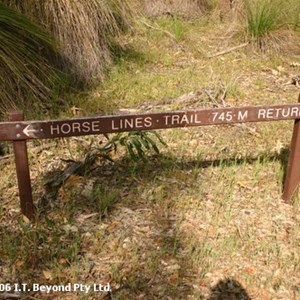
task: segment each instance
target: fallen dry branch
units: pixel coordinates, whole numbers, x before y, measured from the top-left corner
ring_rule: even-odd
[[[1,293],[0,295],[0,299],[20,299],[20,295],[19,294],[5,293]]]
[[[152,25],[148,23],[143,20],[141,20],[141,23],[145,25],[147,27],[151,29],[152,29],[163,32],[164,33],[171,37],[172,39],[176,40],[176,38],[173,34],[168,31],[162,29],[158,27],[152,26]]]
[[[241,44],[237,46],[235,46],[231,48],[218,52],[212,55],[208,56],[208,58],[212,58],[226,54],[227,54],[236,50],[246,47],[248,44],[249,46],[249,42],[247,42],[242,44]]]

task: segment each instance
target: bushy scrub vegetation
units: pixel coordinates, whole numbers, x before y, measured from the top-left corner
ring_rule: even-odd
[[[76,86],[88,85],[102,79],[107,67],[112,62],[112,53],[117,45],[114,38],[129,25],[131,11],[127,2],[118,0],[105,1],[95,0],[88,1],[56,0],[19,1],[13,0],[4,0],[0,7],[1,29],[1,68],[0,79],[2,94],[1,100],[3,108],[9,107],[23,99],[43,99],[48,96],[51,89],[51,82],[55,73],[50,65],[54,65],[73,78]],[[52,47],[54,39],[57,46],[57,53],[48,50]]]
[[[93,79],[101,77],[107,65],[111,60],[111,52],[114,42],[112,37],[118,35],[123,29],[129,25],[129,20],[131,12],[127,1],[113,0],[109,1],[93,0],[88,1],[82,0],[75,1],[69,0],[46,0],[48,1],[40,0],[35,1],[25,0],[23,1],[9,0],[4,1],[33,19],[51,33],[59,41],[60,47],[60,51],[63,57],[63,62],[76,78],[88,82],[93,81]]]
[[[54,75],[53,69],[49,66],[49,61],[45,59],[45,49],[53,49],[54,43],[50,36],[31,21],[29,19],[0,3],[0,105],[1,111],[13,107],[16,100],[21,101],[25,96],[38,98],[42,99],[46,97]]]

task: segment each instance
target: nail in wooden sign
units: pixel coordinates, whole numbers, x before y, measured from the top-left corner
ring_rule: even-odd
[[[27,152],[26,140],[35,139],[44,139],[112,133],[173,128],[228,124],[254,122],[288,120],[295,119],[295,124],[293,133],[291,150],[285,182],[283,197],[285,201],[289,202],[299,185],[300,179],[300,96],[297,104],[270,105],[241,107],[220,108],[182,111],[126,115],[100,116],[76,119],[40,121],[23,121],[22,112],[10,113],[10,122],[0,122],[0,141],[13,141],[22,213],[32,220],[34,216],[34,208],[32,198]]]

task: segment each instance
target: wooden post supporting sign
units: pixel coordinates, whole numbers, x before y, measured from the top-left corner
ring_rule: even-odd
[[[28,159],[27,144],[26,140],[19,140],[19,134],[16,135],[16,140],[13,141],[13,147],[14,151],[16,168],[17,176],[19,191],[20,204],[22,213],[29,219],[33,220],[34,216],[34,208],[32,194],[30,175]],[[22,112],[17,111],[10,113],[10,121],[23,121],[24,119]],[[17,128],[21,125],[15,124],[16,128]]]
[[[290,202],[292,198],[299,186],[300,180],[300,119],[296,119],[294,125],[293,133],[292,138],[290,150],[289,160],[288,163],[286,176],[284,184],[284,189],[282,198],[287,202]],[[298,102],[300,103],[300,96],[299,94]]]

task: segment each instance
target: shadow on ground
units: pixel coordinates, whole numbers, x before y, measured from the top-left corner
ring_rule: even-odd
[[[208,299],[206,300],[251,300],[251,299],[247,292],[238,281],[232,278],[227,278],[219,281],[216,285],[211,288],[211,293]]]
[[[194,279],[190,277],[192,266],[189,262],[189,257],[185,257],[180,250],[183,246],[175,231],[171,231],[176,227],[178,216],[172,215],[172,206],[182,190],[199,185],[199,181],[188,172],[181,171],[201,170],[211,167],[253,164],[258,161],[267,162],[279,161],[284,171],[287,165],[288,149],[284,149],[278,154],[263,153],[258,156],[241,158],[231,157],[223,159],[209,160],[187,160],[165,155],[149,157],[148,162],[133,162],[127,159],[121,159],[113,163],[107,163],[94,168],[88,173],[86,169],[74,167],[69,170],[75,170],[75,174],[79,176],[87,174],[87,177],[97,178],[101,187],[100,193],[113,194],[112,201],[107,209],[103,210],[105,216],[116,215],[118,205],[122,201],[122,206],[129,208],[133,216],[146,208],[151,212],[149,220],[157,232],[154,240],[158,242],[137,251],[145,252],[145,257],[153,263],[153,269],[149,269],[149,263],[142,262],[126,276],[126,280],[122,279],[119,283],[121,287],[115,290],[115,299],[124,299],[144,295],[144,299],[160,299],[164,297],[172,299],[184,299],[183,295],[193,294],[193,287],[187,283]],[[0,232],[2,242],[0,264],[13,264],[18,260],[24,273],[19,273],[15,279],[21,281],[27,279],[34,282],[41,277],[41,270],[50,267],[56,261],[64,261],[67,257],[76,262],[80,261],[83,255],[82,250],[83,241],[79,231],[65,233],[65,217],[60,207],[55,205],[47,207],[40,215],[40,221],[41,225],[33,227],[24,224],[18,229],[3,227]],[[208,300],[251,300],[244,288],[232,277],[218,282],[211,290]],[[86,201],[70,201],[71,216],[70,223],[76,223],[76,215],[85,214],[101,213],[94,197]],[[155,197],[162,197],[163,201],[152,202],[147,199],[141,200],[140,194],[143,189],[138,189],[141,185],[148,188],[162,182],[160,178],[167,179],[163,184],[163,189],[158,191]],[[165,267],[161,264],[162,260],[169,263],[176,269],[173,275],[164,274]],[[172,173],[177,172],[182,173],[182,177],[178,177],[176,183],[169,182],[172,178]],[[62,170],[56,170],[54,176],[58,177]],[[48,178],[52,174],[45,174],[45,178]],[[57,189],[52,195],[57,195]],[[129,193],[131,199],[126,199]],[[126,234],[131,235],[130,229]],[[199,295],[200,299],[205,299],[204,297]],[[54,188],[59,189],[59,185]],[[174,197],[169,197],[170,193]],[[137,257],[141,257],[138,252]],[[121,268],[126,267],[126,263]]]
[[[239,157],[230,157],[222,159],[207,160],[203,159],[195,160],[179,159],[181,158],[166,155],[154,156],[149,157],[147,161],[134,162],[125,158],[120,159],[112,163],[107,163],[95,167],[90,163],[89,158],[82,161],[71,162],[65,170],[54,170],[44,175],[45,189],[45,196],[49,197],[49,195],[55,200],[59,189],[68,179],[71,175],[82,176],[87,176],[108,181],[108,185],[117,191],[119,187],[135,188],[139,182],[151,182],[164,173],[172,175],[170,172],[177,170],[190,171],[196,168],[199,170],[211,167],[228,167],[236,165],[251,165],[257,162],[270,162],[279,161],[283,171],[282,184],[282,190],[284,187],[284,181],[286,176],[288,161],[289,148],[283,148],[280,153],[274,153],[264,152],[257,156]]]

